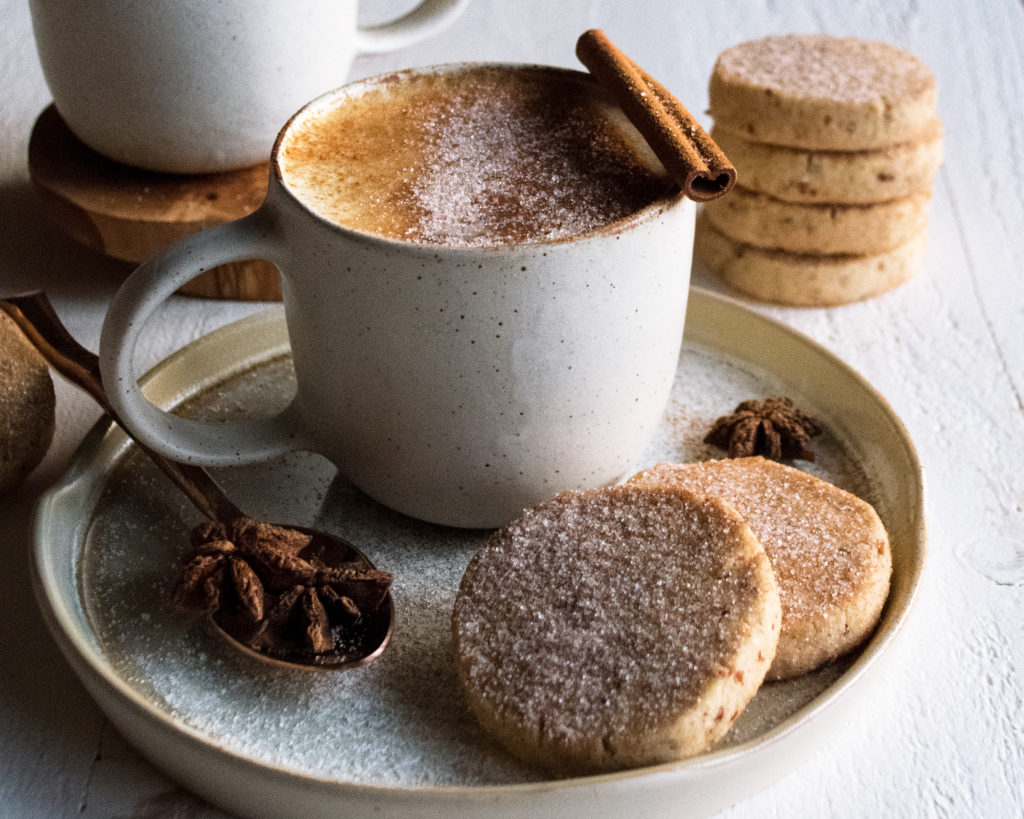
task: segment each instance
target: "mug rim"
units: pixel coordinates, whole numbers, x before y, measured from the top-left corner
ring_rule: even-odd
[[[326,108],[336,98],[350,95],[362,85],[362,94],[371,88],[417,76],[463,73],[477,68],[504,69],[571,76],[596,85],[591,74],[576,69],[542,64],[499,61],[463,61],[412,67],[385,72],[345,83],[310,100],[289,117],[278,133],[270,157],[271,177],[281,191],[308,215],[336,232],[368,242],[407,250],[420,249],[435,253],[441,251],[457,253],[502,252],[523,248],[565,246],[620,234],[655,219],[664,212],[689,201],[679,185],[675,184],[666,194],[624,217],[577,234],[556,238],[514,243],[475,245],[457,245],[441,242],[435,243],[391,237],[342,225],[319,214],[300,197],[287,182],[281,166],[280,153],[287,136],[297,123],[316,109]]]

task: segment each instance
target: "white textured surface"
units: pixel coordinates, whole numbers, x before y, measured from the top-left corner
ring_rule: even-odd
[[[729,3],[644,3],[475,0],[454,28],[419,47],[357,61],[352,78],[400,67],[456,60],[494,59],[572,65],[574,39],[587,27],[598,26],[699,113],[706,104],[706,83],[716,53],[738,41],[771,33],[820,31],[886,40],[911,50],[935,69],[946,130],[946,159],[937,181],[927,267],[898,291],[862,304],[826,310],[756,308],[807,333],[860,370],[890,401],[907,424],[925,467],[929,495],[930,563],[917,610],[871,703],[829,745],[780,783],[725,812],[729,818],[768,815],[849,817],[1018,816],[1024,813],[1024,478],[1018,463],[1024,444],[1024,295],[1018,269],[1024,248],[1024,135],[1020,123],[1024,84],[1024,10],[1013,0],[964,5],[951,0],[840,3],[836,0],[739,0]],[[0,817],[210,817],[223,815],[182,792],[136,755],[111,729],[52,645],[31,596],[26,555],[31,507],[40,491],[57,477],[98,413],[88,398],[59,383],[57,440],[45,462],[18,491],[0,502]],[[27,180],[26,151],[32,121],[50,100],[35,55],[26,3],[0,0],[0,89],[0,294],[44,286],[73,333],[94,349],[106,303],[127,269],[77,248],[47,224]],[[260,306],[177,298],[165,307],[144,339],[138,365],[147,366],[193,338]],[[697,283],[714,285],[698,270]]]

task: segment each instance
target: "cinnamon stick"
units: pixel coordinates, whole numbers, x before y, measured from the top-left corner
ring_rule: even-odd
[[[614,45],[600,29],[591,29],[581,35],[576,46],[576,55],[601,86],[611,93],[627,117],[641,133],[657,156],[680,185],[686,196],[700,203],[719,198],[730,190],[736,179],[736,169],[722,151],[678,99]]]

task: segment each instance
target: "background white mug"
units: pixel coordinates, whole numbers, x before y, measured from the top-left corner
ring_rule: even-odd
[[[279,127],[301,104],[345,82],[355,53],[398,49],[439,31],[456,17],[469,0],[426,0],[400,19],[363,29],[357,27],[357,0],[55,0],[30,0],[33,28],[42,68],[57,109],[73,132],[90,147],[113,160],[155,171],[197,173],[232,170],[266,160]]]
[[[294,128],[378,84],[374,78],[351,84],[309,104],[290,121],[275,146],[267,199],[252,216],[189,237],[138,269],[122,286],[111,305],[101,336],[101,373],[110,401],[125,424],[147,445],[174,459],[210,465],[252,462],[295,449],[317,450],[368,495],[399,511],[432,522],[465,527],[496,527],[558,491],[601,485],[619,479],[632,467],[658,426],[675,376],[687,301],[694,226],[694,203],[679,195],[667,197],[606,228],[563,240],[480,248],[396,241],[350,230],[315,215],[289,188],[277,153]],[[278,265],[298,385],[293,403],[278,417],[248,422],[208,422],[179,418],[156,408],[139,391],[133,365],[134,351],[147,316],[198,271],[232,259],[263,257]],[[389,86],[415,73],[462,70],[457,64],[387,75]]]

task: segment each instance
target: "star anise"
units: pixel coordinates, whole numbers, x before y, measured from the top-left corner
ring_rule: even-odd
[[[810,447],[812,437],[820,434],[822,430],[816,421],[794,406],[792,400],[786,397],[772,397],[761,402],[750,400],[741,402],[732,413],[716,420],[703,441],[725,450],[731,458],[759,455],[775,460],[792,459],[815,460],[815,456]]]
[[[244,621],[255,624],[264,618],[264,591],[262,582],[247,560],[241,556],[233,543],[225,538],[217,538],[200,545],[195,549],[184,566],[174,593],[175,600],[186,607],[207,609],[212,615],[224,610],[229,610]]]
[[[225,631],[254,649],[273,656],[306,661],[339,649],[350,637],[365,613],[376,611],[386,597],[393,576],[386,572],[365,569],[357,565],[328,567],[315,557],[306,559],[300,555],[311,542],[311,537],[296,530],[241,518],[229,525],[205,521],[192,531],[193,550],[186,556],[173,598],[184,607],[205,609]]]
[[[293,646],[300,651],[315,655],[333,650],[344,637],[343,630],[358,624],[362,616],[360,609],[353,599],[335,586],[327,582],[313,585],[297,585],[277,596],[259,630],[250,637],[249,644],[254,648],[272,654],[277,654],[281,645]]]

